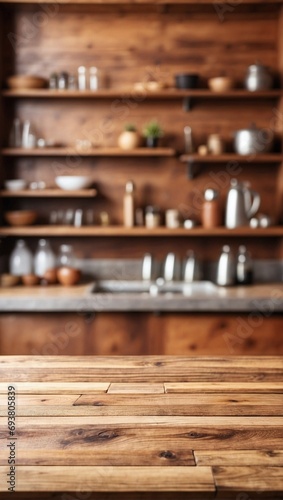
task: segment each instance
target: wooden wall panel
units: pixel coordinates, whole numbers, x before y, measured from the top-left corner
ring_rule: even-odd
[[[202,76],[204,85],[206,78],[222,73],[231,74],[240,82],[244,78],[247,66],[258,59],[277,72],[279,59],[278,30],[278,9],[237,6],[224,22],[220,22],[212,6],[195,9],[187,6],[155,7],[128,6],[69,7],[55,4],[44,9],[42,5],[9,7],[5,14],[5,34],[17,34],[16,45],[12,38],[5,36],[4,57],[4,78],[10,73],[37,73],[47,77],[54,71],[66,70],[75,73],[79,65],[97,65],[104,76],[108,76],[108,85],[113,88],[132,84],[151,75],[172,84],[174,74],[179,71],[198,71]],[[190,114],[183,111],[181,101],[160,101],[125,99],[122,94],[118,100],[91,101],[67,100],[6,100],[4,112],[6,142],[13,115],[32,120],[41,136],[71,145],[79,138],[88,138],[101,145],[114,145],[125,122],[133,121],[141,128],[145,122],[154,117],[160,120],[165,130],[164,144],[183,151],[183,127],[188,124],[192,126],[196,145],[204,142],[209,133],[220,132],[231,147],[234,131],[256,122],[258,126],[281,130],[278,114],[279,105],[270,102],[196,101]],[[38,200],[5,201],[5,208],[37,208],[44,222],[52,207],[65,208],[69,206],[93,208],[98,217],[100,211],[108,210],[114,223],[122,223],[122,198],[126,180],[133,179],[137,187],[137,205],[158,204],[163,210],[177,207],[185,217],[199,217],[203,190],[208,186],[221,190],[223,209],[230,178],[225,166],[217,165],[204,168],[192,182],[186,178],[186,168],[176,159],[149,159],[82,158],[78,156],[72,163],[66,159],[5,159],[5,174],[7,178],[23,176],[29,181],[42,179],[52,186],[57,173],[84,174],[91,175],[101,194],[96,200],[72,201],[49,201],[43,204]],[[262,211],[270,214],[278,220],[282,220],[282,189],[278,187],[281,170],[277,165],[251,165],[246,163],[238,176],[239,180],[248,180],[262,195]],[[92,246],[94,256],[104,255],[132,257],[148,250],[160,253],[177,247],[185,251],[187,241],[165,239],[158,242],[149,239],[138,242],[120,240],[88,241],[84,239],[74,243],[80,254],[87,254]],[[281,251],[277,239],[267,243],[250,242],[253,256],[276,258]],[[208,249],[199,241],[191,244],[208,258]],[[216,259],[222,242],[212,243],[211,255]],[[269,203],[274,196],[277,203]]]

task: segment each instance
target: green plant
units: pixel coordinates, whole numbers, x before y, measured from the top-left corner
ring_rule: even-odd
[[[156,138],[160,138],[162,137],[164,133],[160,125],[156,120],[153,120],[144,126],[143,132],[143,136],[147,138],[148,137]]]
[[[137,130],[136,126],[135,125],[131,123],[127,123],[126,125],[125,123],[124,129],[125,131],[132,132],[136,132]]]

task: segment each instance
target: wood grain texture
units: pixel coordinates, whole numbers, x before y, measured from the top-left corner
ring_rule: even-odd
[[[200,313],[163,313],[159,315],[149,312],[97,312],[92,311],[78,313],[69,312],[59,313],[50,312],[44,316],[44,325],[41,314],[18,312],[0,313],[0,353],[8,355],[74,355],[78,354],[93,355],[184,355],[197,357],[204,355],[226,356],[245,355],[283,355],[283,345],[281,337],[278,333],[281,329],[282,318],[281,314],[273,314],[268,318],[259,319],[261,324],[255,329],[250,327],[254,318],[250,313],[243,314],[235,313],[214,312],[209,314]],[[32,300],[38,300],[43,304],[53,298],[58,304],[62,300],[75,300],[75,310],[80,309],[82,304],[81,298],[89,294],[89,285],[83,284],[68,288],[57,286],[27,288],[18,286],[12,289],[0,289],[0,298],[5,296],[7,300],[21,300],[28,296]],[[283,290],[280,284],[275,285],[263,285],[223,290],[223,300],[241,297],[246,301],[266,300],[267,311],[272,305],[269,299],[275,288],[278,297],[283,296]],[[152,372],[153,380],[158,382],[158,375],[162,370]],[[270,371],[262,373],[262,379],[267,381],[270,375]],[[252,369],[247,372],[248,381],[253,375]],[[21,324],[21,335],[18,334],[18,324]],[[94,368],[90,367],[90,381]],[[227,377],[223,369],[223,381]],[[45,375],[52,378],[51,372]],[[211,380],[215,377],[212,371]],[[65,376],[62,372],[62,382]],[[254,372],[254,376],[260,376]]]
[[[214,476],[218,490],[227,490],[232,489],[236,490],[244,484],[245,484],[245,491],[255,491],[255,488],[260,494],[272,489],[274,491],[282,492],[283,478],[283,471],[282,467],[251,466],[249,467],[245,467],[214,467],[213,470]]]
[[[150,383],[146,384],[142,383],[138,384],[120,383],[111,383],[107,391],[110,394],[161,394],[165,393],[163,384],[156,384]]]
[[[14,384],[17,393],[16,404],[17,492],[23,500],[25,492],[50,493],[73,491],[83,485],[86,492],[98,493],[97,500],[112,500],[111,493],[126,492],[132,493],[122,500],[153,500],[153,493],[174,491],[174,499],[179,500],[178,492],[184,492],[189,500],[207,500],[210,493],[216,498],[230,500],[244,491],[254,500],[254,495],[261,491],[263,499],[279,499],[283,490],[283,439],[282,396],[283,364],[282,357],[244,357],[198,358],[149,356],[145,357],[133,356],[119,357],[1,356],[0,361],[0,377],[5,374],[8,382],[1,382],[0,419],[0,438],[6,439],[7,416],[6,411],[7,384]],[[177,386],[176,378],[183,387],[193,384],[194,392],[172,393],[155,392],[167,385]],[[105,387],[106,375],[110,385],[123,393],[92,393],[93,385]],[[0,459],[0,478],[8,472],[5,452]],[[0,499],[5,498],[6,484],[0,481]],[[53,382],[48,382],[48,373],[53,373]],[[110,496],[99,496],[99,492],[109,492]],[[189,497],[194,491],[197,496]]]
[[[238,466],[242,467],[245,466],[268,466],[283,467],[283,450],[238,450],[236,454],[230,450],[223,450],[219,451],[213,450],[209,452],[198,450],[193,450],[197,465],[202,466],[208,466],[212,465],[217,466],[231,467]]]
[[[100,382],[76,383],[73,382],[69,383],[60,382],[60,384],[53,382],[44,382],[40,384],[36,382],[17,382],[17,390],[18,394],[41,394],[45,395],[52,394],[74,394],[81,393],[86,390],[90,393],[98,394],[107,392],[110,383]],[[7,393],[7,384],[0,382],[0,393],[5,394]]]
[[[164,468],[155,466],[149,467],[113,467],[109,466],[99,467],[83,467],[75,466],[71,467],[45,466],[39,466],[36,468],[29,466],[19,466],[17,469],[17,483],[18,491],[26,491],[35,490],[39,492],[58,491],[65,492],[67,483],[69,490],[75,490],[78,486],[78,479],[85,492],[90,491],[106,492],[149,491],[168,491],[211,492],[215,491],[214,481],[210,467],[195,468],[179,467]],[[0,467],[0,474],[7,472],[7,467]],[[0,491],[6,491],[6,486],[0,485]]]

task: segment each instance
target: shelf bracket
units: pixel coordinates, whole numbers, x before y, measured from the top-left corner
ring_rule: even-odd
[[[192,98],[190,97],[184,97],[183,100],[183,110],[186,112],[188,112],[192,110]]]

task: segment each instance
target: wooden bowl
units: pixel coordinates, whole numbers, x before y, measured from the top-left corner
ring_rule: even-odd
[[[26,226],[31,225],[36,221],[37,217],[37,213],[33,211],[23,210],[21,211],[15,211],[5,212],[4,215],[6,221],[12,226]]]
[[[64,286],[71,286],[77,284],[80,279],[81,275],[81,274],[80,270],[73,268],[65,266],[66,267],[60,267],[57,271],[57,278],[60,284]]]
[[[9,274],[2,274],[0,277],[0,282],[2,287],[9,287],[16,286],[20,281],[20,277]]]
[[[25,286],[34,286],[39,284],[39,277],[33,274],[28,274],[30,275],[25,275],[21,277],[22,281]]]
[[[34,76],[30,75],[14,75],[8,78],[7,79],[7,84],[10,89],[20,90],[21,89],[37,89],[46,87],[47,83],[47,80],[41,77]]]
[[[235,82],[232,78],[228,77],[215,77],[217,78],[212,78],[208,80],[208,85],[211,91],[216,92],[226,92],[233,89],[235,86]]]

